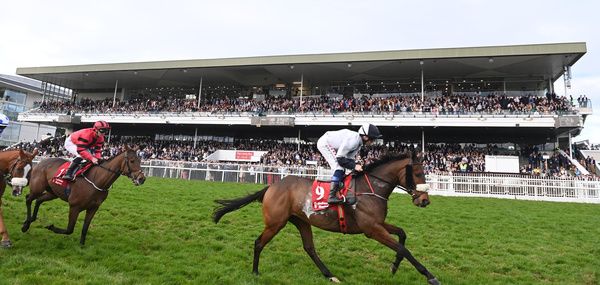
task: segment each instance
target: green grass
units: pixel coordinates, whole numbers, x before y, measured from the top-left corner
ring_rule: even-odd
[[[262,185],[202,182],[149,178],[144,186],[134,188],[129,180],[119,179],[92,222],[85,247],[78,246],[83,217],[82,213],[73,235],[67,236],[55,234],[42,227],[47,225],[66,226],[68,207],[65,202],[54,200],[43,205],[38,219],[24,235],[19,229],[25,216],[24,197],[4,196],[4,215],[15,247],[0,251],[0,284],[316,284],[329,284],[303,250],[297,230],[290,224],[266,247],[261,256],[261,275],[257,277],[251,274],[253,243],[263,228],[260,204],[256,203],[226,215],[217,226],[210,219],[215,199],[241,196],[260,189]],[[495,199],[432,197],[432,205],[424,209],[413,207],[407,195],[392,195],[387,222],[403,227],[408,234],[407,247],[444,284],[600,284],[600,205],[519,201]],[[333,273],[346,284],[426,284],[426,280],[405,260],[394,277],[390,272],[390,265],[394,258],[393,252],[363,235],[342,235],[314,229],[317,251]]]

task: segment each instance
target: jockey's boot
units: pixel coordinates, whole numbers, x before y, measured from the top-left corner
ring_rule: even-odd
[[[76,172],[80,167],[82,160],[81,158],[77,157],[78,158],[73,159],[66,173],[63,177],[62,179],[66,180],[73,181],[75,177],[74,177]]]
[[[344,200],[339,198],[337,195],[337,193],[340,189],[342,185],[342,183],[340,182],[332,181],[330,185],[330,194],[328,199],[328,203],[331,204],[340,204],[344,202]]]

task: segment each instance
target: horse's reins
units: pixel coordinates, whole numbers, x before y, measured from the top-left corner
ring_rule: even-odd
[[[379,180],[389,185],[391,185],[395,187],[399,185],[396,185],[396,184],[385,179],[370,173],[366,172],[364,172],[364,176],[367,183],[371,192],[369,194],[368,192],[364,193],[356,193],[357,196],[367,195],[372,196],[374,196],[383,200],[387,201],[388,199],[382,196],[375,193],[374,188],[373,188],[371,183],[369,177],[370,176]],[[403,187],[400,187],[405,191],[410,195],[411,195],[413,201],[417,199],[422,193],[420,195],[416,195],[415,191],[411,189],[407,189]],[[414,163],[410,164],[412,166],[416,164],[422,164],[420,163]],[[408,164],[401,168],[401,169],[406,168],[409,164]]]
[[[119,172],[106,167],[100,164],[96,165],[100,168],[110,172],[117,175],[125,175],[129,178],[133,180],[134,179],[132,176],[133,172],[131,170],[130,164],[128,159],[129,157],[128,153],[125,154],[125,158],[127,169],[127,174],[124,173],[126,172]],[[84,175],[81,176],[96,189],[103,192],[108,190],[106,190],[100,188],[96,185]],[[139,173],[142,170],[138,170]]]

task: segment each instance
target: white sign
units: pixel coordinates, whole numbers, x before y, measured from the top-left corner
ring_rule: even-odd
[[[205,158],[205,160],[212,161],[234,161],[255,162],[259,162],[261,157],[268,152],[264,151],[242,150],[217,150],[212,154]]]
[[[519,160],[518,156],[501,156],[485,155],[485,171],[488,172],[516,173],[519,173]]]

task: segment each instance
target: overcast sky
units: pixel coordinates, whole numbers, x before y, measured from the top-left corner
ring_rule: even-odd
[[[17,67],[64,65],[121,62],[297,54],[455,47],[549,43],[582,41],[587,43],[588,53],[574,65],[571,94],[576,97],[583,93],[593,100],[595,112],[600,114],[600,72],[597,67],[600,60],[600,26],[598,1],[402,1],[324,1],[320,0],[286,1],[163,1],[60,1],[19,1],[3,1],[0,19],[0,73],[14,75]],[[583,133],[575,140],[588,139],[600,144],[600,116],[594,115],[587,119]],[[560,96],[565,92],[561,79],[555,83],[555,89]]]

